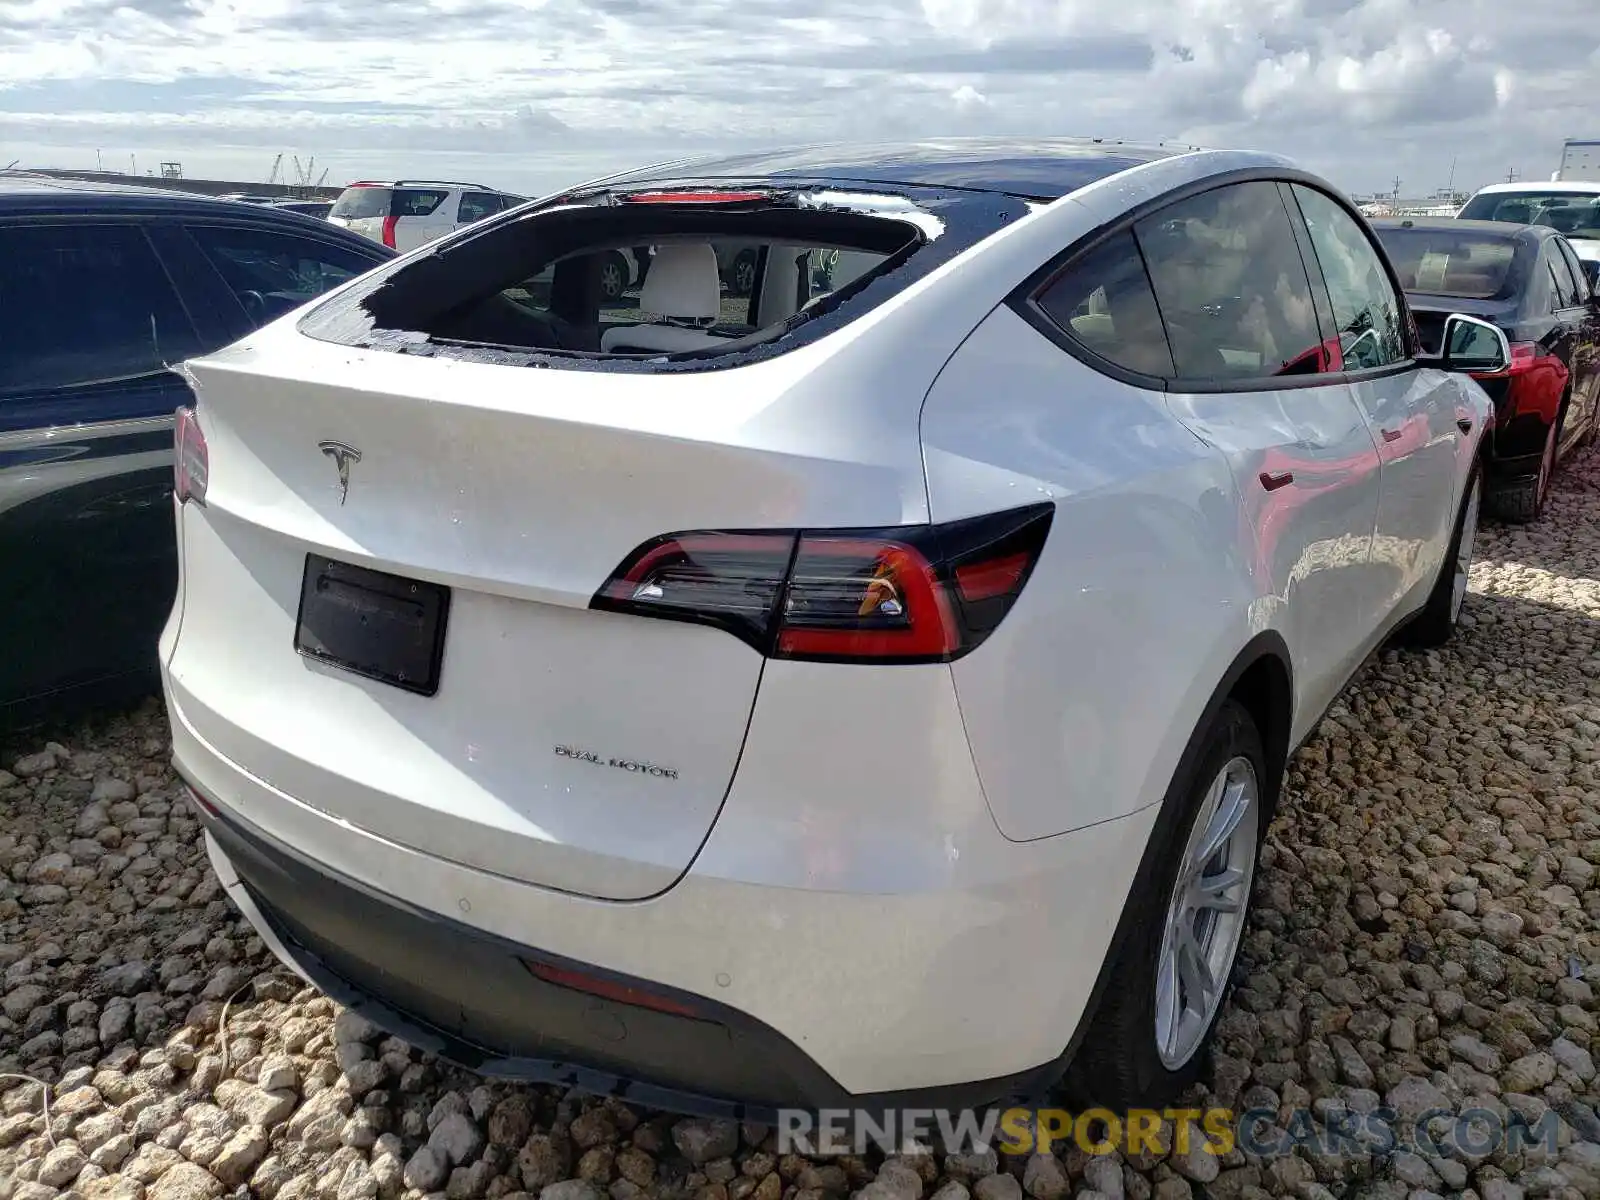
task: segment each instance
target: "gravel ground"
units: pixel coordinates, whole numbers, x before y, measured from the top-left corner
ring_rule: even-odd
[[[454,1200],[526,1194],[554,1200],[842,1200],[968,1200],[1229,1200],[1363,1196],[1384,1200],[1600,1198],[1600,1120],[1596,1116],[1597,1003],[1590,978],[1600,982],[1600,789],[1600,453],[1563,470],[1549,517],[1534,529],[1485,528],[1464,633],[1447,652],[1383,655],[1367,668],[1292,765],[1285,806],[1268,837],[1252,929],[1202,1101],[1334,1123],[1340,1107],[1557,1114],[1559,1145],[1418,1154],[1404,1151],[1184,1154],[1091,1158],[1075,1148],[1035,1159],[931,1153],[903,1159],[778,1157],[766,1130],[671,1117],[545,1088],[490,1087],[386,1037],[279,970],[219,891],[169,769],[163,717],[155,704],[105,723],[12,747],[0,779],[0,1068],[53,1083],[49,1134],[35,1083],[0,1079],[0,1200],[66,1195],[186,1200],[249,1192],[270,1200],[365,1200],[439,1192]]]

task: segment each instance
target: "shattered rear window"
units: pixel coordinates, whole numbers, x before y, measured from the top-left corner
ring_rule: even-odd
[[[1025,199],[956,189],[904,189],[877,192],[824,184],[805,186],[787,180],[736,193],[720,181],[716,193],[674,188],[561,198],[534,209],[488,219],[426,252],[382,268],[301,319],[300,331],[321,341],[396,352],[523,365],[612,370],[703,370],[778,355],[839,329],[1030,210]]]

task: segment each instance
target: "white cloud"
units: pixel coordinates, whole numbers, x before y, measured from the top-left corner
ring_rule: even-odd
[[[1534,178],[1552,170],[1562,137],[1600,135],[1592,99],[1600,40],[1591,0],[1228,0],[627,0],[5,0],[0,0],[0,156],[41,165],[90,165],[97,149],[110,161],[180,159],[189,173],[261,178],[276,152],[315,154],[341,177],[455,170],[528,191],[562,186],[581,176],[692,151],[824,140],[935,136],[948,133],[1081,134],[1252,147],[1290,154],[1355,191],[1380,187],[1402,172],[1416,190],[1442,185],[1453,160],[1463,185],[1503,176],[1512,165]]]
[[[967,110],[988,107],[989,102],[986,96],[969,84],[962,84],[951,93],[951,100],[959,110]]]

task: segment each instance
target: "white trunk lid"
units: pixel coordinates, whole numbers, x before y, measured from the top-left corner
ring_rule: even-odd
[[[804,370],[805,353],[732,371],[674,376],[522,369],[434,360],[315,343],[282,326],[262,334],[263,351],[237,348],[192,364],[210,462],[206,507],[184,508],[184,615],[168,675],[177,709],[220,752],[284,793],[381,837],[481,869],[573,892],[615,899],[638,899],[664,890],[688,867],[715,820],[738,760],[764,661],[753,648],[716,628],[588,610],[588,601],[630,550],[660,534],[702,528],[893,524],[922,518],[923,488],[915,425],[862,461],[815,440],[805,453],[763,447],[798,440],[773,403]],[[308,553],[451,589],[437,694],[419,695],[297,654],[296,628]],[[335,457],[318,448],[327,439],[358,449],[343,502]]]

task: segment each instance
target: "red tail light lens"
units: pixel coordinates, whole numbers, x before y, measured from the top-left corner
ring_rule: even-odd
[[[395,233],[398,216],[391,215],[384,218],[381,234],[383,244],[392,249],[397,249]]]
[[[789,583],[777,635],[776,657],[841,658],[945,659],[960,648],[960,630],[934,566],[914,545],[893,541],[808,534],[803,536]]]
[[[704,1014],[689,1005],[651,991],[546,963],[521,959],[526,969],[534,976],[548,983],[618,1003],[645,1008],[672,1015],[704,1020]]]
[[[1018,598],[1043,548],[1053,515],[1053,505],[1043,504],[943,525],[875,530],[686,533],[657,539],[631,553],[594,598],[593,608],[713,625],[729,631],[769,657],[826,661],[948,662],[971,651],[994,630]]]
[[[752,534],[725,532],[701,532],[661,538],[640,547],[621,565],[592,601],[592,607],[638,613],[720,626],[756,645],[766,637],[779,602],[797,539],[794,533]]]
[[[174,494],[180,503],[192,500],[203,506],[207,487],[209,463],[207,445],[193,408],[185,406],[176,409],[174,437],[175,444],[174,481]]]

